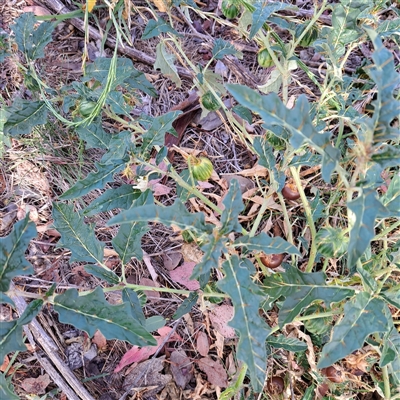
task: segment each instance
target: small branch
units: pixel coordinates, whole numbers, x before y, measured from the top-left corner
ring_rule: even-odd
[[[43,367],[55,381],[71,400],[76,400],[80,398],[83,400],[94,400],[94,399],[72,372],[70,369],[58,355],[58,349],[50,336],[45,331],[35,317],[30,324],[26,328],[28,338],[30,337],[39,343],[46,354],[53,363],[56,369],[51,370],[46,367],[49,363],[44,363]],[[27,304],[23,298],[15,294],[15,288],[12,284],[8,293],[9,297],[14,301],[20,315],[22,314],[27,306]],[[38,357],[39,362],[44,360]],[[68,384],[63,380],[65,379],[68,383]],[[56,373],[58,376],[56,379]]]

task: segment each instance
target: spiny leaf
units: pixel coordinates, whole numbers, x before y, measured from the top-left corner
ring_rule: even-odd
[[[76,130],[80,139],[86,141],[86,149],[97,148],[108,149],[109,143],[112,136],[106,133],[103,128],[101,124],[101,120],[100,118],[86,126],[82,125],[78,126]]]
[[[175,225],[176,226],[183,230],[189,228],[200,234],[206,232],[210,232],[211,225],[206,225],[204,214],[199,212],[197,213],[190,213],[178,198],[173,205],[167,207],[161,206],[157,206],[153,204],[136,207],[130,209],[122,212],[107,222],[107,225],[110,226],[118,224],[125,224],[143,221],[144,222],[152,221],[161,223],[167,226]]]
[[[93,79],[97,80],[104,86],[109,78],[110,70],[113,62],[112,58],[97,57],[92,64],[87,64],[85,77],[82,81]],[[110,90],[114,89],[118,84],[122,84],[125,80],[131,76],[133,67],[133,63],[131,59],[118,57],[116,61],[116,65],[115,78],[112,83]]]
[[[45,103],[42,101],[34,101],[24,100],[17,98],[8,110],[9,116],[4,126],[4,133],[13,136],[23,135],[31,133],[33,126],[45,124],[47,119],[47,109]]]
[[[323,157],[323,163],[322,174],[325,181],[329,182],[331,173],[334,169],[341,153],[330,144],[330,132],[319,133],[313,125],[310,116],[310,107],[305,95],[301,95],[297,100],[294,108],[290,109],[284,106],[279,97],[274,93],[264,96],[245,86],[240,85],[228,84],[227,87],[229,91],[240,104],[256,112],[263,118],[265,127],[275,132],[274,127],[279,126],[284,128],[291,134],[289,140],[292,146],[296,149],[300,148],[305,142],[317,150]]]
[[[198,279],[199,277],[203,277],[202,279],[201,286],[203,287],[202,283],[205,282],[207,283],[210,275],[211,270],[214,268],[218,268],[219,264],[219,260],[221,253],[224,248],[225,241],[224,238],[217,238],[213,235],[209,235],[209,241],[201,246],[201,249],[204,253],[202,260],[195,267],[192,274],[191,279]]]
[[[280,334],[276,336],[269,336],[267,339],[267,344],[275,348],[280,348],[293,352],[299,352],[307,350],[307,344],[304,342],[298,339],[290,337],[286,337],[282,334]]]
[[[273,2],[262,0],[257,0],[254,4],[255,11],[254,9],[252,16],[252,24],[249,36],[251,40],[261,28],[268,18],[272,14],[277,11],[290,7],[290,5],[282,2]]]
[[[225,55],[236,55],[239,59],[243,56],[241,52],[236,49],[231,43],[219,38],[214,41],[212,52],[213,57],[218,60],[222,60]]]
[[[106,191],[100,196],[90,203],[88,207],[83,210],[83,214],[86,216],[92,216],[98,213],[107,211],[118,208],[123,209],[127,209],[131,207],[134,200],[138,198],[142,193],[141,191],[132,187],[132,185],[125,184],[118,187],[120,188],[110,189]]]
[[[100,161],[100,164],[114,164],[120,160],[125,160],[128,152],[134,152],[135,146],[131,138],[133,134],[129,131],[121,131],[119,134],[111,136],[110,141],[107,148],[107,152],[103,156]]]
[[[285,273],[269,276],[264,281],[265,291],[273,298],[285,297],[278,317],[279,326],[282,327],[287,323],[289,323],[307,307],[315,301],[321,300],[328,304],[338,302],[354,294],[353,290],[336,286],[326,286],[326,275],[323,271],[312,273],[304,273],[296,268],[289,266]]]
[[[386,331],[387,327],[388,321],[383,311],[387,306],[382,300],[373,297],[369,293],[361,292],[356,295],[353,299],[345,304],[344,309],[344,318],[333,328],[331,341],[323,347],[320,360],[319,359],[318,368],[324,368],[329,366],[356,350],[362,348],[365,340],[367,336],[373,333]]]
[[[10,400],[20,400],[20,397],[15,394],[10,387],[11,385],[8,383],[6,378],[4,374],[0,372],[0,398]]]
[[[344,0],[337,4],[333,7],[332,20],[332,26],[328,31],[327,40],[329,45],[333,50],[335,55],[338,57],[344,54],[346,45],[358,39],[362,35],[361,31],[357,26],[357,19],[359,15],[368,5],[365,1]]]
[[[15,35],[15,40],[18,46],[18,50],[24,53],[29,60],[34,60],[45,56],[44,51],[45,46],[52,40],[52,33],[57,24],[48,22],[41,22],[39,26],[35,29],[35,25],[37,22],[34,14],[29,12],[30,13],[25,13],[16,19],[15,24],[11,26],[12,29]]]
[[[169,131],[174,130],[172,124],[178,115],[181,114],[181,111],[172,111],[160,116],[153,119],[151,124],[147,131],[143,135],[143,143],[141,149],[142,154],[149,152],[153,149],[154,146],[161,146],[164,144],[165,134]]]
[[[29,304],[19,319],[10,321],[2,321],[0,325],[0,359],[3,360],[6,355],[11,352],[18,351],[25,351],[26,349],[22,336],[23,326],[31,322],[33,318],[37,315],[42,307],[43,303],[42,299],[36,299]]]
[[[134,89],[138,89],[149,95],[153,97],[157,97],[157,91],[153,86],[146,78],[143,72],[139,71],[132,67],[132,71],[130,77],[126,79],[122,85],[123,86],[127,88],[129,90]]]
[[[252,237],[245,235],[237,239],[232,246],[244,248],[250,251],[261,251],[267,254],[279,254],[286,253],[300,255],[300,254],[297,248],[280,237],[272,237],[268,236],[265,232],[262,232],[258,235]]]
[[[384,205],[390,217],[400,217],[400,173],[395,173],[390,183],[387,192],[380,198],[380,202]]]
[[[130,315],[134,318],[133,319],[138,321],[142,326],[145,326],[145,318],[139,298],[137,294],[134,290],[127,288],[126,288],[122,290],[122,295],[123,303],[127,305],[130,311]]]
[[[58,243],[58,247],[65,247],[71,250],[71,256],[70,261],[87,262],[97,263],[101,264],[103,259],[104,244],[97,240],[93,227],[85,224],[83,218],[77,213],[75,213],[72,206],[66,204],[54,203],[53,206],[53,213],[54,225],[61,235],[61,239]]]
[[[86,265],[84,268],[86,272],[103,280],[111,284],[119,284],[120,282],[120,278],[112,271],[96,265]]]
[[[366,71],[377,85],[377,98],[372,103],[374,107],[374,113],[371,119],[365,117],[365,121],[371,128],[376,142],[381,142],[391,138],[398,138],[398,128],[392,126],[392,121],[400,115],[400,101],[394,98],[394,91],[398,85],[400,75],[396,72],[393,55],[390,51],[386,49],[378,35],[375,31],[365,28],[373,43],[375,50],[372,56],[374,63],[371,67],[365,67]]]
[[[239,342],[237,348],[237,357],[242,361],[247,364],[250,374],[252,386],[256,392],[260,392],[264,385],[266,365],[266,348],[265,341],[270,332],[269,328],[259,315],[259,305],[262,299],[259,294],[259,289],[252,281],[247,267],[243,265],[238,257],[235,254],[222,264],[226,277],[222,280],[218,282],[218,287],[225,292],[230,295],[235,311],[234,317],[229,323],[239,334]]]
[[[385,340],[385,344],[393,353],[393,359],[388,365],[388,371],[392,378],[394,383],[398,387],[400,387],[400,335],[394,326],[388,335],[385,335],[384,340]],[[382,357],[384,356],[382,353]]]
[[[276,165],[276,160],[273,154],[273,150],[271,146],[264,140],[260,137],[256,137],[254,140],[253,145],[255,151],[259,157],[259,164],[265,167],[272,172],[275,182],[277,192],[281,191],[284,185],[286,178],[284,172],[277,170]]]
[[[176,66],[174,65],[175,57],[173,54],[168,53],[164,42],[162,41],[156,46],[156,61],[154,65],[154,69],[160,69],[163,74],[170,79],[176,84],[177,88],[181,88],[181,81],[177,72]]]
[[[34,223],[30,221],[28,214],[24,219],[16,223],[11,233],[7,236],[3,238],[0,238],[0,291],[4,292],[8,291],[12,279],[19,275],[24,275],[33,274],[34,272],[32,265],[26,261],[24,254],[27,247],[30,242],[37,234],[36,228]]]
[[[79,181],[69,189],[59,198],[63,200],[74,199],[80,197],[88,193],[92,190],[104,187],[107,182],[113,181],[113,176],[117,173],[124,169],[126,163],[122,160],[115,160],[114,164],[107,164],[95,163],[95,167],[96,167],[98,171],[89,173],[85,179]]]
[[[352,226],[351,228],[348,249],[348,267],[353,273],[356,262],[363,254],[367,248],[375,234],[374,228],[375,224],[375,220],[378,214],[383,215],[387,214],[387,211],[381,202],[376,197],[376,192],[373,190],[365,190],[354,200],[348,203],[348,208],[352,213],[350,222]]]
[[[141,240],[144,234],[149,230],[147,222],[138,222],[130,224],[122,224],[119,229],[118,233],[112,241],[113,247],[117,252],[123,264],[127,264],[133,256],[134,257],[141,261],[143,257],[143,252],[141,246]],[[141,194],[131,205],[133,207],[137,207],[145,205],[151,205],[154,201],[153,195],[149,190]]]
[[[177,36],[182,36],[161,18],[159,17],[157,21],[153,19],[149,20],[149,21],[146,26],[142,36],[141,39],[144,40],[156,37],[161,33],[170,33]]]
[[[224,207],[221,217],[221,222],[222,226],[220,230],[220,236],[232,232],[242,232],[242,227],[239,222],[238,217],[243,209],[244,209],[244,205],[242,201],[242,198],[238,183],[236,179],[235,179],[230,182],[230,187],[228,193],[223,201]]]
[[[112,90],[108,95],[106,99],[106,104],[110,106],[112,112],[118,115],[124,115],[129,118],[132,107],[127,104],[122,93],[120,91]]]
[[[132,344],[140,346],[155,345],[156,341],[151,334],[147,332],[141,324],[131,316],[128,308],[126,304],[112,305],[107,302],[101,288],[97,287],[92,293],[84,296],[79,296],[79,292],[75,289],[70,289],[54,298],[54,309],[59,315],[60,322],[72,325],[86,332],[91,338],[98,328],[107,339],[126,340]]]

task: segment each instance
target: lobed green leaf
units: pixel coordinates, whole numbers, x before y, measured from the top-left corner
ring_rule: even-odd
[[[33,126],[45,124],[47,120],[47,109],[45,103],[42,101],[37,101],[23,100],[18,97],[8,109],[9,116],[4,126],[4,133],[13,136],[25,135],[31,133]]]
[[[237,357],[248,366],[251,379],[251,384],[256,392],[260,392],[264,386],[266,365],[266,340],[270,332],[270,328],[268,326],[259,315],[259,305],[263,298],[259,294],[259,288],[252,281],[248,269],[235,254],[223,263],[223,269],[226,275],[224,279],[218,282],[217,286],[231,297],[235,312],[234,318],[229,323],[239,334],[239,341],[237,347]]]
[[[3,360],[6,355],[11,352],[18,351],[25,351],[26,347],[23,340],[23,325],[30,323],[34,317],[38,314],[42,307],[43,303],[42,299],[36,299],[29,304],[19,319],[10,321],[2,321],[0,325],[0,359]]]
[[[331,174],[335,168],[341,152],[330,144],[330,132],[319,133],[313,125],[310,116],[310,107],[305,95],[301,95],[297,100],[294,108],[288,109],[282,102],[278,96],[274,93],[264,96],[253,90],[245,86],[233,84],[229,84],[227,87],[229,91],[238,102],[242,105],[249,108],[260,115],[265,122],[264,127],[274,131],[274,126],[279,126],[290,132],[289,141],[296,150],[306,143],[315,148],[323,157],[322,175],[324,180],[329,182]]]
[[[357,261],[363,254],[369,245],[371,240],[375,235],[375,220],[378,214],[382,215],[386,215],[387,211],[381,202],[376,197],[376,192],[373,190],[366,190],[361,192],[358,198],[348,203],[347,206],[353,215],[352,217],[350,235],[348,247],[348,267],[352,273]]]
[[[267,254],[280,254],[284,253],[295,254],[301,256],[297,248],[280,237],[272,237],[268,236],[265,232],[261,232],[260,234],[252,237],[245,235],[235,240],[232,246],[237,247],[244,248],[250,251],[261,251]]]
[[[156,345],[156,342],[152,335],[136,320],[132,317],[126,304],[112,305],[107,302],[101,288],[97,287],[94,291],[87,295],[83,296],[79,296],[79,292],[75,289],[70,289],[54,298],[54,309],[59,315],[60,322],[73,325],[79,329],[84,330],[91,337],[95,334],[96,330],[100,330],[103,335],[108,339],[112,339],[125,340],[132,344],[137,346]]]
[[[32,265],[25,259],[24,254],[26,249],[29,244],[30,240],[37,236],[36,228],[34,223],[30,221],[28,214],[24,219],[16,223],[11,233],[4,238],[0,238],[0,291],[4,292],[8,291],[12,279],[19,275],[24,275],[33,274],[34,272]]]
[[[85,262],[102,263],[104,250],[104,244],[97,240],[94,230],[91,226],[85,224],[83,218],[77,213],[75,213],[72,206],[66,204],[54,203],[53,206],[53,212],[54,226],[61,233],[61,238],[58,243],[58,247],[65,247],[71,250],[71,255],[70,262]]]
[[[44,50],[46,46],[52,39],[52,34],[56,26],[56,23],[46,22],[42,22],[35,28],[37,21],[33,13],[29,12],[30,13],[24,13],[15,20],[15,24],[11,26],[15,36],[15,40],[18,46],[18,50],[24,53],[29,61],[32,61],[36,59],[45,57]]]
[[[326,274],[321,271],[313,273],[304,273],[296,268],[289,266],[285,273],[272,275],[266,278],[264,281],[266,292],[273,298],[285,297],[280,310],[278,320],[280,328],[289,323],[307,307],[315,301],[320,300],[324,301],[327,305],[337,302],[354,295],[354,290],[343,287],[331,287],[326,285]]]
[[[365,292],[361,292],[344,305],[344,317],[333,329],[330,342],[323,347],[320,359],[318,363],[318,368],[324,368],[329,366],[356,350],[362,348],[368,335],[378,332],[383,332],[387,331],[388,321],[383,311],[387,306],[383,301]]]
[[[114,163],[110,164],[95,163],[95,167],[96,167],[98,171],[89,173],[85,179],[81,180],[76,183],[69,189],[60,196],[59,199],[64,200],[74,199],[82,196],[88,193],[92,190],[96,189],[100,189],[104,187],[106,183],[113,181],[113,176],[117,173],[124,169],[125,165],[126,164],[124,160],[114,160]]]

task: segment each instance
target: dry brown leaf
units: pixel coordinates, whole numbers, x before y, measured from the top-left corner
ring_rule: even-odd
[[[94,335],[92,339],[92,343],[96,344],[96,345],[99,350],[106,348],[107,344],[107,341],[103,334],[98,330],[97,330]]]
[[[210,347],[209,343],[208,336],[205,332],[201,331],[199,331],[197,335],[196,342],[196,348],[200,355],[204,357],[208,355]]]
[[[196,280],[191,280],[190,277],[192,276],[194,267],[196,266],[196,262],[185,262],[180,266],[173,270],[169,273],[172,280],[184,286],[188,289],[193,291],[200,289],[200,283]]]
[[[174,269],[178,266],[182,259],[182,254],[178,252],[172,252],[174,253],[163,254],[162,257],[164,266],[168,271],[172,271]]]
[[[209,311],[209,317],[214,327],[220,334],[226,338],[235,338],[236,336],[234,329],[232,327],[228,326],[228,322],[233,318],[234,314],[234,308],[230,305],[224,304],[214,308],[210,313]]]
[[[255,166],[249,169],[244,170],[237,173],[239,175],[247,177],[252,177],[257,176],[264,177],[268,176],[268,169],[264,167],[257,164]]]
[[[182,246],[181,250],[184,260],[185,261],[198,263],[201,262],[204,253],[202,252],[198,246],[194,243],[184,243]]]
[[[199,367],[207,376],[208,381],[214,385],[219,387],[224,388],[228,386],[228,379],[227,374],[220,360],[215,361],[208,357],[205,357],[197,361]]]
[[[159,286],[157,282],[158,275],[157,274],[155,270],[153,265],[152,265],[150,256],[147,253],[143,252],[143,260],[146,265],[149,272],[154,282],[152,286],[158,287]]]
[[[25,218],[27,213],[29,213],[29,219],[33,222],[37,223],[39,219],[39,217],[37,209],[32,205],[24,205],[18,208],[17,217],[18,220],[21,220]]]
[[[29,378],[25,379],[20,383],[22,388],[28,393],[31,394],[42,394],[46,393],[46,389],[47,387],[51,382],[50,378],[48,374],[44,374],[36,378]]]
[[[52,13],[46,8],[42,6],[26,6],[22,8],[25,13],[33,12],[36,16],[41,16],[52,15]]]
[[[146,278],[141,278],[139,284],[140,285],[153,287],[157,287],[157,286],[153,280]],[[144,292],[148,298],[158,298],[160,297],[160,293],[158,291],[148,290],[144,291]]]
[[[216,340],[214,344],[217,350],[217,353],[218,357],[222,359],[223,356],[225,339],[223,335],[217,331],[215,331],[216,339]]]
[[[118,253],[114,250],[114,249],[104,248],[104,250],[103,254],[105,258],[110,257],[119,257]]]
[[[180,349],[182,350],[177,350],[172,352],[170,358],[170,364],[171,362],[170,368],[175,381],[177,385],[184,389],[189,382],[190,382],[193,377],[193,371],[192,363],[190,359],[186,354],[184,350]]]

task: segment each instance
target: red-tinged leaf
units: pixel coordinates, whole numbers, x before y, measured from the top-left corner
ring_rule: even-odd
[[[51,382],[49,375],[45,374],[35,378],[28,378],[26,379],[21,382],[21,386],[27,393],[32,394],[42,394],[46,393],[46,389],[47,387]]]
[[[222,364],[219,360],[215,361],[208,357],[206,357],[199,360],[198,363],[199,368],[205,373],[206,373],[208,381],[214,385],[224,388],[228,386],[228,379],[227,374]]]
[[[200,355],[204,356],[205,358],[208,354],[210,346],[207,334],[205,332],[199,331],[201,332],[198,332],[196,344],[196,348]]]
[[[192,369],[193,371],[192,363],[190,359],[183,350],[176,350],[171,353],[170,360],[171,363],[170,368],[175,381],[177,385],[184,389],[191,380],[193,376]]]
[[[192,262],[184,262],[181,266],[170,272],[170,277],[176,282],[186,287],[190,290],[197,290],[201,287],[197,280],[189,280],[193,272],[194,266],[195,268],[196,263]]]
[[[148,359],[152,355],[156,352],[160,345],[164,342],[165,338],[169,335],[172,330],[172,328],[164,326],[157,331],[160,336],[154,336],[157,342],[157,346],[148,346],[141,348],[134,346],[126,353],[124,355],[114,371],[114,373],[121,371],[125,367],[135,362],[140,362]],[[182,341],[182,339],[179,335],[174,332],[168,339],[167,342],[174,341]]]
[[[159,196],[168,194],[171,192],[171,188],[158,182],[160,180],[151,180],[153,181],[149,181],[150,186],[154,196]]]
[[[228,326],[228,322],[233,318],[234,314],[234,310],[233,306],[224,304],[226,305],[217,306],[209,313],[209,317],[212,323],[214,328],[222,335],[226,338],[235,338],[236,336],[235,331],[232,327]]]

